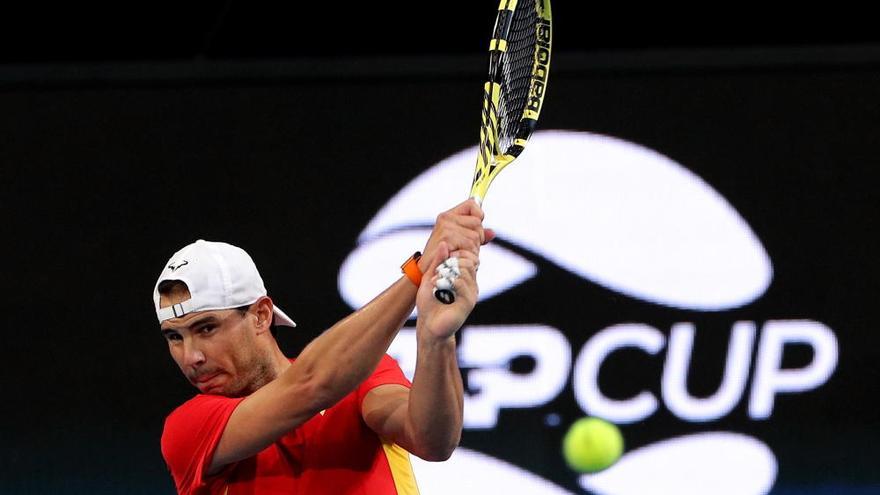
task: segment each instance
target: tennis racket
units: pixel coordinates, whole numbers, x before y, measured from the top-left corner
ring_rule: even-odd
[[[469,196],[481,205],[493,179],[522,153],[537,124],[547,87],[551,49],[551,10],[549,0],[501,0],[489,49],[489,73],[484,88],[478,157]],[[458,268],[443,263],[437,268],[441,276],[434,288],[434,296],[443,303],[450,304],[456,299],[452,284]]]

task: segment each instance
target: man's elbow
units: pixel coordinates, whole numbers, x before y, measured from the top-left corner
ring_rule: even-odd
[[[451,456],[454,449],[449,449],[443,450],[430,451],[424,455],[418,457],[424,460],[430,462],[442,462],[448,460]]]
[[[417,455],[423,460],[431,462],[440,462],[448,460],[457,447],[459,442],[459,438],[455,438],[454,441],[450,441],[423,447]]]

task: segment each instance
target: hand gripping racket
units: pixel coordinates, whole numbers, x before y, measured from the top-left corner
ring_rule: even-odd
[[[477,203],[481,204],[493,179],[522,153],[537,123],[547,87],[551,49],[551,10],[549,0],[501,0],[489,49],[489,75],[484,87],[479,149],[470,195]],[[457,273],[444,263],[438,269],[438,273],[452,275],[445,281],[443,275],[436,285],[434,293],[438,300],[447,304],[454,302],[455,294],[452,282]]]

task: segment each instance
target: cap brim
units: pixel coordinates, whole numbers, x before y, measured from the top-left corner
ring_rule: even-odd
[[[292,327],[296,327],[295,322],[285,313],[278,307],[274,306],[273,310],[275,317],[274,321],[275,325],[287,326]]]

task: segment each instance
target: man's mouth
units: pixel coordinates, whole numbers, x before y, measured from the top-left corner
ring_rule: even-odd
[[[211,373],[203,374],[195,377],[194,382],[198,384],[204,384],[210,381],[216,377],[221,373],[218,372]]]

